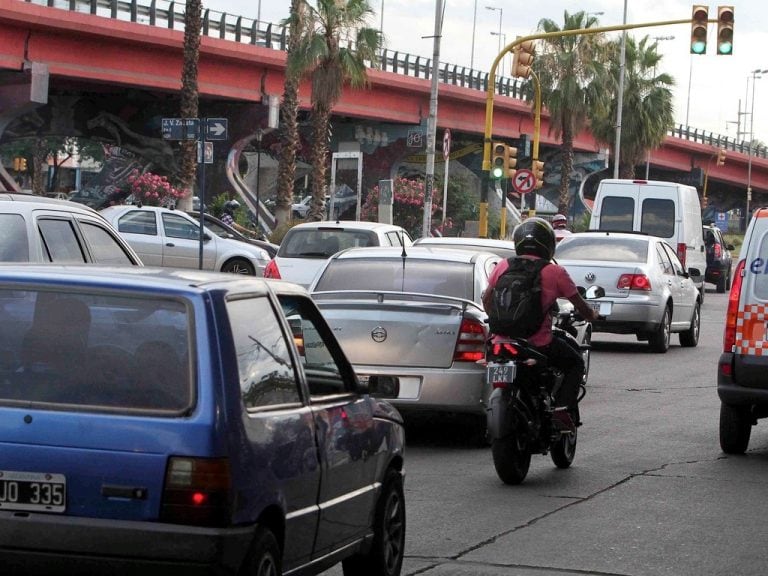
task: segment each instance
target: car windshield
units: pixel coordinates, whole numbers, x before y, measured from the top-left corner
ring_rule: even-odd
[[[341,250],[354,247],[364,247],[378,245],[375,233],[367,230],[351,230],[336,228],[301,229],[294,229],[289,232],[281,244],[278,255],[282,257],[317,257],[326,258]]]
[[[641,263],[647,260],[648,241],[644,238],[620,238],[607,236],[591,237],[570,236],[557,245],[555,257],[560,260],[618,261],[622,262]]]
[[[121,412],[148,411],[178,415],[192,406],[192,384],[190,364],[190,311],[185,303],[177,300],[113,294],[34,290],[14,291],[4,289],[0,294],[0,403],[15,405],[44,404],[51,409],[63,406],[90,411]]]
[[[469,263],[412,259],[372,259],[356,258],[354,259],[337,259],[330,262],[315,287],[314,291],[359,290],[373,290],[424,293],[474,300],[474,265]]]

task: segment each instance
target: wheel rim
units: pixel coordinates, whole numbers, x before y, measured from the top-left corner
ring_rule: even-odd
[[[236,274],[245,275],[251,275],[251,270],[249,266],[243,262],[238,260],[230,263],[227,268],[228,268],[228,272]]]
[[[668,307],[665,312],[663,327],[664,341],[665,347],[669,346],[671,334],[671,329],[670,327],[671,319]]]
[[[694,339],[696,341],[698,341],[700,332],[700,307],[696,305],[696,307],[692,324]]]
[[[586,384],[588,378],[590,366],[590,356],[591,350],[587,349],[582,352],[583,357],[585,366],[584,372],[583,383]],[[591,345],[591,333],[587,331],[583,344],[586,345]]]
[[[260,560],[256,572],[256,576],[277,576],[277,569],[276,564],[272,555],[270,554],[265,554]]]
[[[388,574],[393,574],[403,554],[404,519],[403,516],[403,503],[398,491],[392,491],[388,496],[385,508],[382,541],[384,559]]]

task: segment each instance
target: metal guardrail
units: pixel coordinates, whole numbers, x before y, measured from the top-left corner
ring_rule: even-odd
[[[184,31],[184,2],[171,0],[22,0],[29,3],[104,17],[176,30]],[[202,13],[202,32],[204,36],[265,47],[285,51],[288,39],[287,28],[281,25],[206,9]],[[763,158],[768,158],[768,149],[764,146],[757,146],[750,149],[749,143],[687,126],[677,125],[667,133],[671,136]],[[419,78],[430,79],[432,65],[431,59],[402,52],[385,49],[382,53],[380,70]],[[444,62],[439,68],[439,80],[444,83],[487,91],[489,73]],[[495,89],[496,94],[528,101],[522,81],[516,78],[497,77]]]

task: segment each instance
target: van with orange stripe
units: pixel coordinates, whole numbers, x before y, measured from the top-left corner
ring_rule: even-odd
[[[755,211],[746,232],[739,260],[734,271],[727,308],[723,342],[723,350],[718,363],[718,393],[721,403],[719,434],[721,447],[724,452],[734,454],[744,453],[748,446],[752,427],[760,419],[768,416],[768,206]]]

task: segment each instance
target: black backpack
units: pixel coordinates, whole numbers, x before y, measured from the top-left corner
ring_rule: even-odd
[[[542,309],[541,296],[541,270],[549,264],[549,260],[514,257],[507,260],[509,267],[497,280],[492,292],[491,305],[488,311],[490,331],[495,334],[519,338],[528,338],[538,331],[544,320],[546,311]]]

